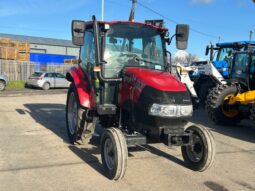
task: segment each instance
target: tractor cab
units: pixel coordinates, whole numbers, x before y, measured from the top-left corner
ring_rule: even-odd
[[[250,90],[255,90],[255,54],[254,50],[251,49],[250,51],[240,51],[233,54],[233,62],[231,70],[231,79],[236,80],[237,80],[242,84],[246,86]]]
[[[125,21],[107,22],[99,22],[95,21],[89,22],[77,21],[73,21],[73,42],[81,46],[80,55],[80,66],[92,81],[92,85],[95,92],[97,92],[95,100],[97,105],[111,104],[116,105],[118,100],[118,90],[120,82],[121,82],[128,77],[123,73],[126,68],[132,68],[156,71],[156,73],[163,72],[169,72],[170,65],[167,61],[167,57],[166,44],[169,40],[168,34],[168,30],[160,25],[158,26],[150,24],[155,22],[142,23]],[[176,35],[178,49],[185,49],[187,45],[187,41],[188,29],[187,25],[178,25],[176,29],[178,35]],[[111,111],[114,108],[110,108]],[[150,78],[150,76],[145,77]]]
[[[233,56],[232,52],[239,51],[245,51],[249,48],[251,47],[255,47],[255,41],[239,41],[237,42],[231,42],[217,43],[216,46],[210,45],[209,44],[206,48],[206,54],[207,56],[210,51],[210,59],[213,63],[213,64],[221,74],[224,78],[229,78],[231,73],[230,71],[232,66]]]

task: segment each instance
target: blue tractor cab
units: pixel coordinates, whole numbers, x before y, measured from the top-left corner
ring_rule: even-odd
[[[221,74],[224,78],[229,78],[231,67],[233,57],[231,53],[234,51],[246,50],[250,47],[254,47],[255,50],[255,41],[239,41],[237,42],[233,42],[217,43],[216,46],[217,47],[213,47],[210,49],[212,53],[210,54],[212,55],[211,60],[213,64],[216,68]],[[214,50],[218,51],[214,53],[216,53],[215,61],[214,58],[213,60],[214,56],[213,49]]]
[[[204,61],[197,62],[191,63],[191,66],[197,67],[198,70],[190,71],[189,75],[191,79],[194,83],[194,87],[200,100],[200,102],[203,106],[207,97],[209,90],[213,88],[218,84],[220,84],[226,79],[231,78],[231,72],[233,56],[232,52],[241,51],[245,51],[248,49],[255,49],[255,41],[240,41],[236,42],[232,42],[218,43],[215,46],[211,44],[206,47],[206,55],[210,54],[210,62]]]

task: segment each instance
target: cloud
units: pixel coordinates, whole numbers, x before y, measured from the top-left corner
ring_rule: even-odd
[[[213,0],[192,0],[193,3],[198,3],[205,4],[209,4],[213,2]]]

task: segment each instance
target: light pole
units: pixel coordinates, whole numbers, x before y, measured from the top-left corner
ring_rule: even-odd
[[[102,0],[102,14],[101,19],[103,22],[104,18],[104,0]]]
[[[250,33],[249,38],[250,36],[250,42],[252,40],[253,36],[253,31],[251,29]]]

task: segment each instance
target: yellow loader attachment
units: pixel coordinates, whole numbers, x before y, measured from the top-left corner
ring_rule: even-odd
[[[255,103],[255,90],[251,90],[253,91],[249,91],[242,93],[238,93],[237,95],[233,96],[232,95],[229,99],[228,97],[228,104],[232,105],[238,102],[239,103],[244,104]]]

